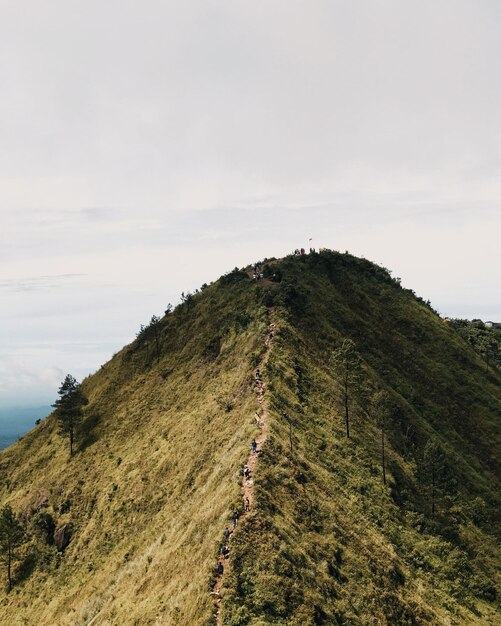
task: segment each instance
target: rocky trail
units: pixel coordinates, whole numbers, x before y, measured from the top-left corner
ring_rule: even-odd
[[[270,320],[264,339],[266,349],[254,373],[255,380],[257,401],[261,409],[255,413],[256,424],[259,429],[259,433],[255,438],[257,446],[256,451],[251,450],[245,464],[249,470],[249,476],[242,475],[242,485],[241,489],[243,506],[236,525],[230,532],[227,544],[231,544],[231,536],[234,532],[238,532],[238,524],[253,510],[254,502],[254,477],[260,452],[268,436],[268,413],[265,398],[265,385],[261,375],[261,371],[266,362],[273,339],[275,324]],[[225,572],[231,563],[231,557],[220,555],[218,560],[223,566],[223,572],[217,574],[212,592],[215,604],[215,621],[217,626],[222,626],[221,610],[222,592]]]

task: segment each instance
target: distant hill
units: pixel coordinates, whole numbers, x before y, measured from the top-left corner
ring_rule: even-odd
[[[264,261],[259,268],[236,269],[184,299],[176,309],[140,328],[137,338],[81,385],[89,399],[74,458],[68,459],[68,443],[60,437],[52,415],[0,455],[0,504],[10,503],[31,534],[16,563],[14,591],[0,591],[0,622],[81,626],[162,624],[187,626],[460,625],[499,625],[499,556],[501,374],[491,350],[482,352],[484,332],[466,332],[464,323],[446,324],[428,304],[403,287],[385,268],[347,254],[327,251]],[[268,432],[252,477],[255,491],[251,512],[241,519],[229,543],[230,555],[216,587],[215,563],[235,506],[242,514],[241,472],[265,411],[256,399],[255,367],[261,363]],[[350,438],[346,437],[345,385],[334,355],[350,339],[360,359],[360,384],[349,388]],[[211,593],[221,588],[221,603]]]
[[[0,450],[1,450],[11,445],[16,441],[18,436],[16,435],[0,435]]]
[[[45,406],[46,407],[0,408],[0,450],[12,444],[21,436],[29,430],[33,428],[37,419],[45,418],[51,411],[51,407]]]

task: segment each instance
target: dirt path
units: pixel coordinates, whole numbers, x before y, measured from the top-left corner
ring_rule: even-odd
[[[264,382],[260,373],[267,359],[272,342],[275,325],[270,319],[264,339],[266,349],[258,366],[254,372],[257,400],[261,407],[260,412],[255,414],[256,424],[259,429],[259,433],[256,437],[257,448],[256,452],[252,451],[252,447],[246,462],[250,472],[250,478],[242,477],[242,485],[241,489],[243,506],[243,511],[238,518],[238,522],[235,528],[230,528],[230,536],[227,544],[230,548],[232,532],[238,532],[238,524],[253,510],[254,502],[254,475],[260,451],[267,438],[268,432],[268,413],[264,395],[265,391]],[[222,626],[221,605],[222,596],[221,591],[223,585],[224,571],[221,575],[217,575],[211,596],[213,596],[215,605],[215,620],[217,626]],[[226,558],[220,555],[218,562],[222,563],[225,571],[231,562],[231,554]]]

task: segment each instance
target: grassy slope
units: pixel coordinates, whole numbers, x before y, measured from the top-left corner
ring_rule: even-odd
[[[151,331],[122,351],[83,384],[91,402],[86,410],[89,432],[82,448],[69,463],[66,443],[58,437],[51,417],[0,456],[1,502],[9,501],[16,511],[22,511],[33,520],[38,511],[49,511],[60,523],[71,521],[75,529],[73,539],[63,556],[41,540],[33,541],[29,552],[37,554],[33,572],[29,576],[30,561],[18,573],[18,581],[11,595],[0,591],[0,624],[84,624],[99,613],[94,624],[144,624],[155,623],[204,625],[211,621],[213,608],[208,593],[211,571],[232,503],[239,502],[239,471],[254,432],[253,417],[255,407],[251,374],[265,324],[264,309],[257,306],[248,282],[226,285],[212,285],[160,322],[162,355],[158,363],[155,357],[155,339]],[[71,509],[63,514],[60,505],[69,498]]]
[[[212,605],[208,593],[215,554],[232,505],[239,502],[239,471],[254,432],[255,401],[250,374],[260,349],[267,314],[261,302],[274,305],[278,330],[265,373],[270,414],[270,438],[260,460],[256,481],[257,506],[233,540],[232,559],[224,580],[223,622],[227,626],[352,624],[496,624],[493,590],[498,559],[493,538],[496,500],[496,445],[499,441],[500,381],[461,338],[411,293],[401,289],[382,269],[347,255],[328,253],[270,263],[271,271],[284,274],[281,285],[267,291],[236,275],[212,285],[159,323],[162,356],[157,363],[154,330],[150,329],[84,383],[90,399],[84,445],[71,462],[50,418],[0,456],[0,500],[27,514],[31,527],[39,511],[48,511],[61,523],[70,519],[76,531],[63,557],[39,538],[29,547],[37,562],[26,561],[11,595],[0,591],[0,624],[86,624],[96,614],[95,624],[172,624],[206,626],[212,622]],[[378,432],[369,406],[353,406],[352,440],[345,440],[336,381],[328,368],[329,354],[346,335],[355,339],[364,359],[367,387],[382,386],[390,390],[395,408],[388,435],[388,487],[381,484]],[[423,447],[430,436],[440,439],[446,451],[449,483],[440,500],[438,519],[430,520],[428,487],[422,470]],[[287,413],[293,424],[293,459],[289,454],[288,426],[282,414]],[[62,514],[61,505],[70,498],[71,509]]]
[[[303,258],[290,258],[279,264],[284,280],[274,296],[275,314],[280,328],[265,375],[269,383],[271,433],[257,479],[258,499],[261,511],[247,522],[228,587],[224,625],[231,626],[278,624],[293,626],[333,624],[498,624],[501,616],[493,602],[499,561],[495,541],[499,491],[495,451],[499,450],[500,380],[440,318],[379,268],[347,255],[327,254]],[[368,388],[382,387],[390,391],[395,408],[389,428],[388,486],[382,485],[380,465],[380,436],[370,406],[354,407],[351,441],[345,439],[338,385],[329,370],[329,354],[346,335],[354,338],[363,357]],[[437,519],[431,520],[428,484],[423,474],[423,447],[430,436],[440,441],[446,450],[448,482],[439,501]],[[293,422],[293,459],[289,452],[289,429],[284,414]]]

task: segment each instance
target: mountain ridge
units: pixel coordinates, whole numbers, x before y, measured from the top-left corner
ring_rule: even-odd
[[[276,324],[272,348],[262,373],[269,416],[269,437],[261,452],[254,483],[256,505],[232,539],[221,591],[221,623],[227,626],[277,624],[495,624],[497,617],[497,536],[499,420],[501,402],[499,370],[489,365],[422,300],[400,286],[385,269],[347,254],[326,251],[263,261],[263,280],[253,280],[253,268],[236,269],[184,300],[174,311],[142,328],[137,338],[81,385],[89,397],[79,450],[70,463],[51,416],[0,457],[3,487],[0,498],[20,513],[33,534],[20,559],[15,593],[0,596],[0,618],[14,623],[101,624],[213,624],[215,609],[211,595],[222,534],[235,507],[241,508],[241,474],[251,440],[256,436],[254,372],[262,357],[270,309]],[[366,393],[352,402],[352,438],[344,437],[339,383],[330,366],[331,353],[349,336],[361,353]],[[382,483],[378,425],[370,399],[379,388],[388,391],[393,405],[387,433],[388,486]],[[441,480],[435,519],[430,514],[430,483],[424,453],[429,440],[441,447]],[[42,515],[50,515],[57,528],[72,527],[70,545],[60,553],[39,524]]]

